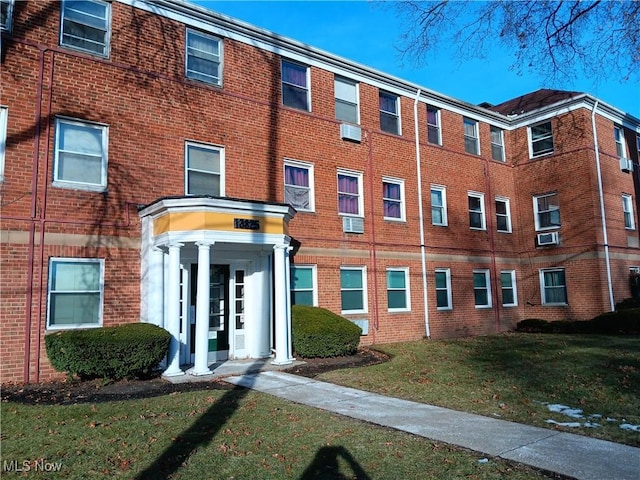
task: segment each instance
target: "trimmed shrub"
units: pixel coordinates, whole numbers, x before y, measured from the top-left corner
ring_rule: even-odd
[[[66,372],[70,378],[76,375],[82,379],[101,378],[115,380],[140,377],[149,374],[167,354],[171,336],[166,330],[148,323],[135,323],[118,326],[94,329],[60,331],[46,335],[45,340],[47,353],[52,365],[57,371]]]
[[[298,305],[292,307],[292,335],[294,351],[300,356],[304,358],[341,356],[354,354],[357,350],[360,340],[362,329],[349,320],[323,308]]]
[[[526,319],[517,323],[516,330],[520,332],[531,333],[542,333],[547,331],[548,321],[540,319]]]
[[[523,320],[517,324],[516,330],[520,332],[531,333],[559,333],[568,334],[572,333],[591,334],[640,334],[640,308],[631,308],[614,312],[610,312],[602,314],[588,321],[573,321],[567,320],[550,322],[538,319],[529,319]]]
[[[640,298],[628,298],[616,304],[615,308],[617,312],[618,311],[630,309],[640,308]]]
[[[640,334],[640,308],[632,308],[618,311],[605,313],[598,316],[591,320],[594,327],[595,333],[614,334]]]

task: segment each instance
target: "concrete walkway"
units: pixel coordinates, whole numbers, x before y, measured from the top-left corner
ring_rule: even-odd
[[[633,447],[573,434],[525,425],[394,398],[319,381],[278,371],[263,371],[224,378],[227,382],[276,396],[294,402],[318,408],[361,420],[407,432],[434,440],[456,445],[488,455],[514,461],[582,480],[640,480],[640,448]]]

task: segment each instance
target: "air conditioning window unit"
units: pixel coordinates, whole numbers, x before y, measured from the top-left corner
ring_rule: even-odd
[[[540,246],[555,245],[559,244],[559,236],[558,232],[550,232],[548,233],[541,233],[537,235],[537,245]]]
[[[359,217],[343,217],[343,232],[348,233],[360,233],[358,234],[364,233],[364,219]]]
[[[342,123],[344,124],[340,124],[340,131],[341,139],[346,140],[357,142],[361,142],[361,128],[355,125]]]
[[[620,169],[624,172],[628,173],[632,171],[633,171],[633,162],[631,159],[622,157],[619,159],[620,163]]]

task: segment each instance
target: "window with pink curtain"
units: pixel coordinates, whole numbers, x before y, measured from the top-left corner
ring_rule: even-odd
[[[285,165],[285,202],[299,210],[311,210],[311,201],[309,175],[309,169],[304,167],[289,165]]]
[[[339,213],[346,214],[359,215],[359,180],[357,176],[355,176],[344,174],[338,174],[338,195]]]
[[[281,72],[282,82],[282,100],[284,105],[303,110],[309,110],[308,105],[307,71],[308,67],[283,60]]]
[[[397,183],[383,182],[383,197],[384,217],[398,219],[402,218],[401,199],[401,185]]]

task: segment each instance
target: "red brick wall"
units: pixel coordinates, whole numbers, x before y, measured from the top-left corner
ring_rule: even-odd
[[[280,106],[280,56],[225,38],[222,88],[184,79],[184,25],[113,1],[110,58],[96,58],[58,46],[59,2],[15,2],[13,39],[3,37],[3,76],[0,97],[9,110],[5,174],[2,190],[2,231],[24,232],[20,240],[1,244],[2,381],[23,381],[24,358],[30,357],[28,381],[54,377],[43,350],[46,319],[48,258],[54,256],[105,258],[104,325],[139,321],[139,251],[129,245],[141,236],[135,205],[147,204],[163,196],[184,194],[184,143],[188,140],[225,147],[226,196],[273,202],[284,202],[283,159],[296,159],[314,164],[315,212],[299,212],[290,224],[291,236],[302,245],[294,263],[318,265],[318,304],[340,313],[340,265],[362,265],[368,269],[368,313],[352,317],[369,319],[369,335],[361,339],[366,344],[418,339],[426,334],[423,302],[413,97],[401,97],[402,136],[389,135],[379,130],[378,87],[364,83],[359,84],[362,143],[342,141],[334,112],[333,73],[311,66],[311,112],[304,112]],[[418,107],[430,335],[434,338],[486,334],[512,329],[521,318],[588,318],[609,308],[590,110],[580,108],[553,118],[555,154],[530,160],[526,126],[505,132],[506,163],[492,161],[489,123],[479,122],[480,156],[464,152],[463,115],[454,109],[441,109],[442,147],[426,143],[426,108],[423,102]],[[102,193],[52,187],[56,115],[109,125],[108,190]],[[611,120],[597,116],[603,182],[615,298],[628,297],[628,270],[638,253],[627,238],[638,234],[624,230],[620,194],[636,194],[631,175],[619,172]],[[360,235],[343,233],[341,217],[337,213],[337,168],[363,172],[365,232]],[[558,190],[562,221],[560,247],[536,248],[532,195]],[[568,307],[540,306],[539,268],[566,267],[569,301]],[[386,267],[410,267],[411,313],[387,312]],[[382,179],[385,175],[405,180],[406,223],[383,220]],[[491,268],[493,309],[476,309],[473,303],[472,269]],[[434,271],[437,267],[452,269],[453,311],[436,310]],[[430,184],[446,185],[449,227],[431,226]],[[469,230],[468,191],[484,192],[487,231]],[[514,269],[517,273],[518,307],[501,307],[499,270]],[[510,199],[513,233],[496,233],[494,196]],[[27,332],[25,306],[31,297],[31,329]],[[40,242],[40,232],[46,233],[44,246]]]

